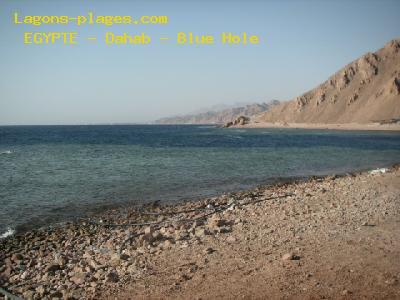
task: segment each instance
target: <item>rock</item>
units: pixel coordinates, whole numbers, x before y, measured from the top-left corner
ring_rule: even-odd
[[[193,228],[196,228],[203,225],[204,224],[204,220],[200,219],[196,220],[195,220],[192,225]]]
[[[62,292],[60,291],[55,291],[51,293],[50,296],[52,298],[62,298],[63,296]]]
[[[84,282],[85,284],[86,276],[88,274],[84,273],[75,273],[73,277],[69,278],[71,279],[69,280],[77,285],[82,285]]]
[[[283,255],[281,259],[285,261],[292,260],[299,260],[300,258],[300,257],[292,253],[287,253]]]
[[[195,236],[200,237],[204,237],[204,236],[209,234],[209,231],[207,229],[203,228],[196,228],[195,231]]]
[[[345,289],[345,290],[342,291],[342,295],[347,295],[351,294],[351,292]]]
[[[149,226],[147,226],[144,231],[145,235],[151,235],[155,232],[154,231],[153,227]]]
[[[82,297],[82,293],[78,290],[74,290],[70,291],[62,291],[63,293],[63,298],[67,300],[74,300],[81,299]]]
[[[238,240],[233,236],[230,236],[225,240],[229,243],[234,243]]]
[[[79,266],[75,266],[72,271],[75,273],[81,273],[85,272],[85,268],[81,266],[77,265]]]
[[[152,233],[148,232],[148,233],[143,234],[145,235],[140,236],[139,240],[141,240],[143,242],[152,243],[154,241],[154,237],[153,237]]]
[[[34,299],[35,292],[31,290],[28,290],[23,293],[23,298],[28,300],[33,299]]]
[[[130,256],[124,253],[120,255],[120,259],[123,260],[127,261],[128,259],[129,261]]]
[[[163,236],[160,232],[161,231],[156,231],[151,235],[153,236],[153,240],[158,241],[156,240],[160,240],[164,237]]]
[[[233,122],[232,123],[231,121],[226,123],[222,126],[225,128],[228,128],[232,126],[233,126]]]
[[[25,271],[20,275],[20,279],[23,280],[25,280],[27,278],[28,274],[28,273],[29,272]]]
[[[9,278],[11,275],[13,270],[11,266],[7,266],[3,272],[1,274],[2,276],[0,277]]]
[[[232,227],[230,226],[223,226],[219,228],[218,227],[217,232],[222,233],[228,233],[232,231]]]
[[[117,273],[115,272],[109,272],[106,276],[106,282],[109,282],[114,283],[119,281],[119,277]]]
[[[250,120],[251,119],[245,116],[238,116],[234,121],[228,122],[222,126],[226,128],[233,126],[234,125],[243,125],[247,124]]]
[[[220,227],[224,226],[226,223],[227,222],[223,219],[215,215],[214,216],[210,218],[208,222],[208,226],[212,229],[218,229]]]
[[[97,272],[92,276],[97,279],[103,279],[101,278],[105,277],[105,273],[104,271],[100,269],[101,270],[97,270]]]
[[[182,240],[186,240],[189,236],[187,232],[188,231],[182,230],[176,230],[175,233],[175,239],[179,241]]]
[[[165,240],[163,244],[163,248],[168,248],[172,247],[173,244],[171,240],[167,239],[168,240]]]
[[[214,252],[215,252],[215,250],[209,247],[205,249],[204,248],[204,252],[203,250],[204,254],[210,254]]]
[[[36,287],[35,291],[41,296],[43,296],[45,293],[45,289],[43,285],[38,285],[40,286]]]
[[[89,266],[96,270],[102,267],[103,266],[96,261],[97,260],[92,259],[88,259],[87,262]]]
[[[55,264],[54,263],[47,265],[47,267],[45,268],[45,272],[54,272],[61,269],[60,265],[59,264]]]
[[[23,256],[19,253],[15,253],[17,254],[13,254],[11,258],[11,260],[15,262],[23,260]]]
[[[236,225],[240,225],[238,226],[243,225],[243,221],[239,218],[238,218],[234,220],[234,224]]]

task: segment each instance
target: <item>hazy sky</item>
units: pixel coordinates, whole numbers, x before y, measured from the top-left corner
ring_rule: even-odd
[[[151,0],[131,1],[38,1],[1,0],[0,5],[0,124],[73,124],[127,122],[146,122],[160,117],[188,112],[204,107],[225,103],[266,101],[271,99],[288,100],[314,87],[346,64],[368,51],[376,51],[391,39],[400,37],[400,0],[354,1],[226,1]],[[138,34],[144,32],[152,37],[167,36],[173,39],[178,31],[218,35],[223,32],[258,34],[261,38],[261,44],[256,46],[229,46],[217,44],[210,46],[180,46],[171,41],[162,45],[157,41],[149,46],[116,45],[108,46],[99,41],[93,44],[82,39],[81,43],[73,46],[55,45],[47,46],[23,45],[23,31],[78,31],[81,37],[96,36],[101,40],[105,32]],[[169,25],[129,26],[63,26],[57,25],[37,27],[25,25],[14,25],[12,14],[16,11],[23,15],[85,15],[89,10],[99,15],[168,15],[170,21]]]

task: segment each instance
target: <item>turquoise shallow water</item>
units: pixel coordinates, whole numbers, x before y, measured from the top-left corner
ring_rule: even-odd
[[[155,200],[174,201],[217,194],[226,191],[248,188],[258,184],[272,182],[287,178],[338,173],[382,167],[400,162],[400,132],[370,132],[281,129],[222,129],[211,126],[136,126],[32,126],[0,127],[0,235],[10,229],[24,230],[78,217],[109,207],[142,203]]]

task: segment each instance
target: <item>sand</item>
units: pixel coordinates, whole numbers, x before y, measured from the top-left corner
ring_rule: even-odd
[[[283,123],[277,122],[275,123],[259,122],[257,123],[250,123],[245,125],[241,125],[231,126],[234,128],[283,128],[306,129],[316,129],[339,130],[351,130],[374,131],[400,131],[400,124],[378,124],[374,123],[364,124],[355,123],[339,124],[310,123]]]

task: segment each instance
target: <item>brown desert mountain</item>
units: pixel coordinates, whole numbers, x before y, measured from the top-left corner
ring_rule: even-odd
[[[201,113],[184,115],[182,116],[169,117],[157,120],[155,123],[158,124],[223,124],[236,119],[241,116],[252,117],[266,111],[275,105],[279,104],[279,101],[275,100],[269,103],[258,103],[245,105],[245,106],[229,108],[216,111],[209,111]]]
[[[334,123],[338,124],[351,123],[373,123],[373,122],[400,118],[400,38],[389,42],[381,49],[374,53],[368,53],[344,67],[319,86],[290,101],[272,107],[267,111],[258,115],[255,119],[259,122],[315,123]]]

